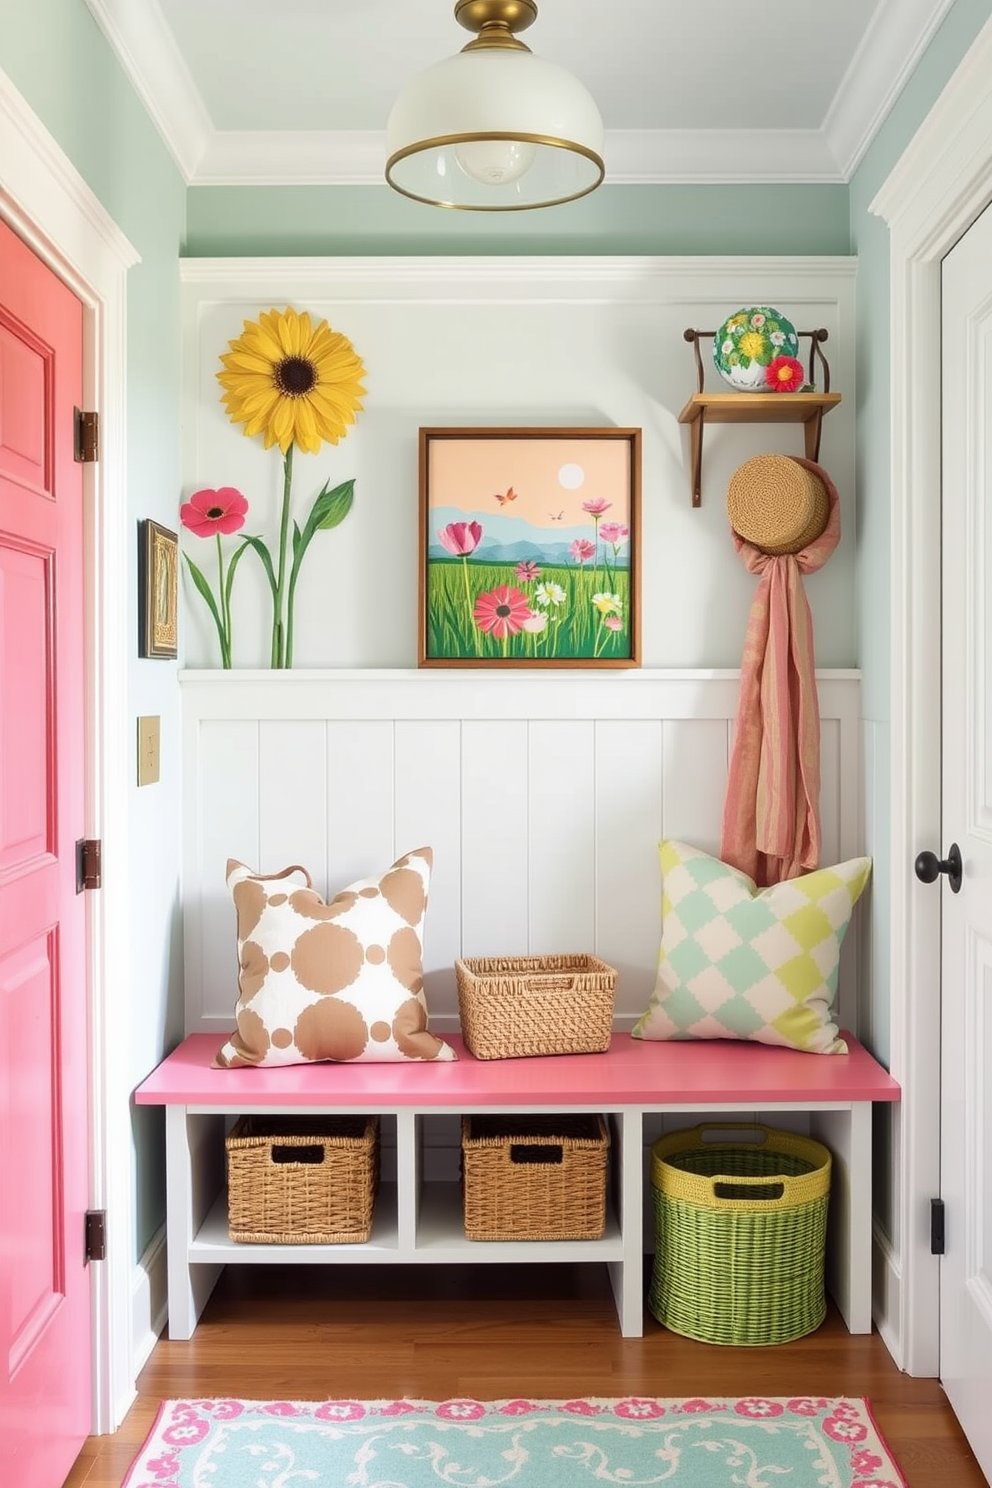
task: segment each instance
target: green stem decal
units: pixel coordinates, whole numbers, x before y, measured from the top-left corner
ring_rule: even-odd
[[[284,457],[284,478],[274,605],[271,656],[271,667],[282,668],[286,665],[285,646],[284,604],[287,550],[290,521],[290,505],[292,482],[294,444],[290,442]]]

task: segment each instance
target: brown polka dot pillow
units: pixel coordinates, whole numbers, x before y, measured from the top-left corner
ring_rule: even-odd
[[[420,848],[397,861],[381,875],[355,882],[326,903],[314,889],[308,871],[296,864],[275,875],[258,875],[236,860],[227,863],[227,881],[236,907],[240,994],[236,1010],[237,1030],[216,1054],[215,1067],[284,1065],[322,1061],[358,1061],[453,1060],[453,1049],[428,1031],[428,1011],[423,988],[422,936],[433,857],[430,848]],[[288,882],[294,874],[303,876],[306,885]]]

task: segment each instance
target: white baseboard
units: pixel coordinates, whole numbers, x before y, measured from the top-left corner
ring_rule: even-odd
[[[135,1267],[132,1275],[130,1320],[132,1372],[134,1379],[147,1362],[156,1343],[165,1330],[168,1317],[166,1229],[164,1223],[156,1233]]]
[[[904,1343],[902,1325],[902,1277],[899,1257],[880,1225],[876,1221],[873,1225],[872,1267],[872,1299],[873,1319],[880,1335],[897,1366],[904,1370]]]

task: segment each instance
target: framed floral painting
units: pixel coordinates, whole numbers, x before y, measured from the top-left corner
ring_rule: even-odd
[[[640,664],[639,520],[640,514],[640,428],[421,428],[419,433],[420,521],[419,666],[512,666],[633,668]]]
[[[139,602],[139,657],[173,659],[177,657],[178,567],[178,535],[148,518],[139,524],[138,598]]]

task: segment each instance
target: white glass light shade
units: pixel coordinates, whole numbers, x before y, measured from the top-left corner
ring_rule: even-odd
[[[511,210],[565,202],[592,191],[603,180],[603,125],[597,106],[583,86],[567,71],[520,48],[479,48],[458,53],[415,77],[396,100],[387,124],[387,181],[402,193],[430,204],[479,210]]]

